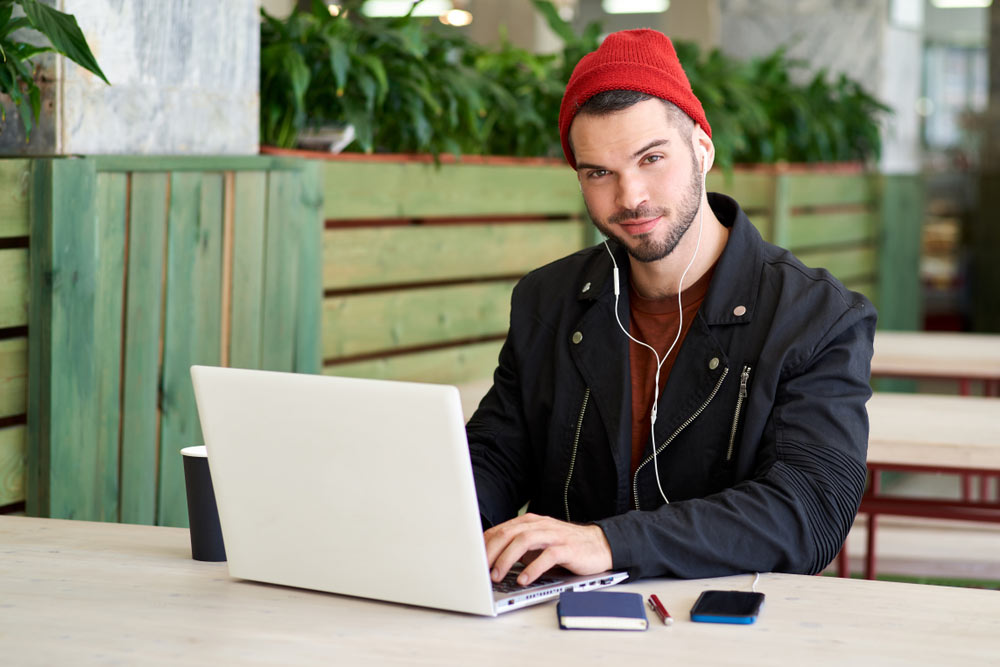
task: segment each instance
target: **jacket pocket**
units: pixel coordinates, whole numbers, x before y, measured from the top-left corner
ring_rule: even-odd
[[[748,365],[744,365],[740,377],[740,387],[732,422],[728,446],[726,453],[726,462],[730,462],[733,457],[736,438],[743,405],[748,393],[747,388],[752,368]]]

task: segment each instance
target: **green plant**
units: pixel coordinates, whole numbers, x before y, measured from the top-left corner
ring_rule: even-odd
[[[556,124],[562,95],[574,67],[583,56],[599,47],[601,28],[596,22],[577,33],[548,0],[532,0],[536,9],[565,44],[561,53],[541,55],[514,46],[502,30],[499,48],[487,48],[470,42],[454,29],[434,29],[431,21],[410,16],[377,20],[360,14],[361,0],[343,1],[341,14],[332,17],[324,2],[315,0],[310,11],[295,11],[283,22],[262,12],[261,87],[261,142],[293,148],[300,132],[314,126],[352,124],[357,138],[348,149],[369,152],[440,152],[557,157],[563,155]],[[831,82],[825,71],[817,72],[806,85],[796,84],[793,74],[804,65],[788,58],[783,47],[766,57],[744,62],[728,57],[717,49],[703,55],[693,43],[676,41],[678,55],[713,128],[717,163],[727,169],[738,163],[855,161],[873,159],[879,155],[879,119],[888,109],[843,74]]]
[[[768,56],[744,62],[726,56],[716,49],[702,59],[695,44],[676,42],[676,48],[694,91],[701,101],[712,127],[718,162],[726,168],[739,163],[866,161],[879,157],[880,149],[879,120],[890,109],[842,74],[831,83],[826,70],[819,70],[805,86],[794,81],[793,73],[806,64],[788,58],[784,47],[780,47]]]
[[[41,104],[40,91],[35,81],[35,70],[30,65],[33,57],[45,52],[58,52],[100,77],[104,82],[108,82],[92,53],[74,17],[42,4],[36,0],[0,0],[0,92],[9,96],[18,110],[28,139],[34,124],[38,122]],[[16,40],[14,32],[24,28],[30,28],[44,35],[50,41],[50,46],[39,46]],[[14,4],[21,7],[25,15],[14,17]],[[5,112],[0,104],[0,118],[6,120]]]
[[[284,147],[294,146],[298,134],[305,128],[331,124],[352,124],[357,135],[353,146],[365,152],[479,152],[482,142],[482,118],[486,116],[481,91],[487,87],[480,74],[468,65],[470,44],[458,35],[438,35],[429,31],[429,20],[408,16],[392,19],[369,18],[360,13],[360,0],[343,3],[344,11],[332,17],[324,2],[314,1],[311,11],[296,10],[283,22],[263,12],[261,60],[261,142]]]

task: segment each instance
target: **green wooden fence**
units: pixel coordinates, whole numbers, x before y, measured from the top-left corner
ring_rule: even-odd
[[[352,161],[331,160],[325,164],[324,190],[323,353],[325,373],[342,375],[458,383],[490,375],[507,328],[510,292],[515,281],[527,271],[587,245],[590,226],[581,218],[581,203],[574,175],[568,168],[547,164],[514,165],[508,161],[434,165],[414,162]]]
[[[180,448],[202,442],[188,369],[194,363],[315,372],[319,371],[319,209],[321,202],[317,168],[310,163],[269,158],[228,159],[108,158],[36,160],[32,168],[30,257],[29,394],[26,502],[28,513],[56,517],[178,525],[187,525]]]
[[[510,292],[516,279],[529,270],[596,241],[597,237],[585,216],[574,172],[559,162],[514,166],[505,161],[478,160],[475,164],[432,165],[350,157],[330,157],[325,167],[323,356],[325,374],[458,383],[490,376],[506,330]],[[833,172],[774,170],[745,170],[709,176],[709,189],[729,193],[741,203],[766,238],[792,249],[809,265],[824,266],[850,286],[878,300],[879,176],[841,168]]]
[[[0,161],[0,507],[26,499],[29,514],[186,526],[179,448],[201,441],[188,372],[191,363],[454,383],[489,377],[506,331],[510,291],[521,274],[597,240],[586,219],[573,171],[558,163],[475,160],[440,165],[363,158],[317,161],[278,157],[220,158],[98,158]],[[918,323],[917,236],[921,215],[918,180],[841,171],[739,170],[710,176],[708,188],[735,196],[767,239],[791,248],[808,264],[825,266],[851,287],[867,293],[880,306],[882,327],[915,328]]]
[[[30,175],[31,162],[27,160],[0,160],[0,507],[22,502],[25,496],[25,460],[27,403],[26,399],[28,371],[26,326],[28,319],[28,255]]]

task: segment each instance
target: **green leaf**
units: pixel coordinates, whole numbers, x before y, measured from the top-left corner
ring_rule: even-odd
[[[282,55],[282,63],[291,83],[294,100],[297,108],[303,107],[305,94],[309,86],[311,75],[309,69],[304,60],[302,54],[290,47],[285,49]]]
[[[10,95],[12,90],[16,86],[12,72],[6,67],[0,67],[0,93],[4,93]]]
[[[576,41],[576,36],[573,31],[572,26],[561,17],[552,2],[548,0],[532,0],[532,3],[537,11],[541,14],[554,33],[566,43],[571,43]]]
[[[12,20],[9,20],[10,13],[12,12],[12,5],[7,8],[7,19],[4,19],[2,15],[0,15],[0,38],[3,38],[21,28],[30,27],[30,21],[25,17],[19,17]],[[0,9],[0,14],[2,14],[3,9]]]
[[[32,26],[48,38],[56,50],[101,78],[105,83],[109,83],[94,57],[74,16],[59,11],[33,0],[15,0],[23,9]]]
[[[39,54],[53,51],[52,47],[30,45],[25,43],[17,43],[14,51],[18,58],[22,60],[27,60]]]
[[[358,57],[358,61],[364,65],[372,74],[377,82],[378,86],[378,91],[376,103],[381,105],[383,102],[389,89],[389,82],[386,70],[381,60],[371,54],[366,54]]]
[[[350,63],[350,56],[346,45],[343,41],[329,37],[328,42],[330,49],[330,65],[334,75],[335,83],[338,89],[344,89],[347,84],[347,74]]]

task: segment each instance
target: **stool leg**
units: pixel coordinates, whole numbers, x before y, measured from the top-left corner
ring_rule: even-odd
[[[876,567],[876,547],[877,515],[873,512],[868,514],[868,526],[865,558],[864,573],[865,579],[874,579]],[[871,479],[870,491],[873,497],[878,497],[881,491],[881,477],[880,470],[872,470]]]
[[[841,578],[850,578],[850,572],[849,559],[847,551],[847,541],[846,537],[837,558],[837,576]]]
[[[875,579],[876,575],[876,544],[877,516],[873,513],[869,515],[867,541],[865,559],[864,575],[866,579]]]

